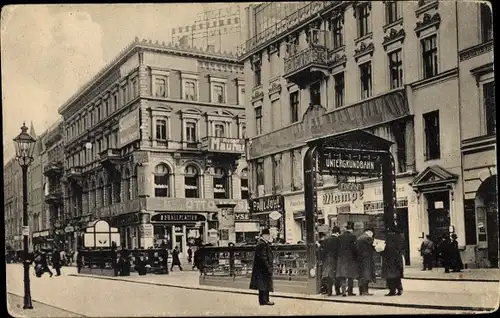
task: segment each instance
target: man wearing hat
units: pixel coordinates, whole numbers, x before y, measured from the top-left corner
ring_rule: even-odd
[[[366,228],[363,234],[358,237],[356,243],[357,257],[359,272],[359,289],[360,295],[365,296],[369,296],[374,295],[369,293],[369,283],[375,280],[375,266],[374,259],[375,249],[373,245],[374,241],[373,237],[374,231],[370,228]]]
[[[354,278],[358,276],[356,260],[356,236],[353,234],[354,226],[353,222],[347,222],[346,231],[338,236],[338,254],[336,270],[336,276],[339,280],[342,296],[356,296],[353,292]],[[347,290],[346,287],[346,280],[347,282]]]
[[[323,241],[322,260],[322,279],[324,279],[326,283],[326,291],[328,296],[331,296],[333,291],[332,288],[335,280],[335,289],[336,295],[341,295],[339,279],[336,279],[337,256],[338,256],[339,243],[340,227],[334,226],[332,230],[332,235]]]
[[[273,291],[273,254],[270,245],[270,233],[269,229],[263,229],[255,249],[254,260],[250,285],[250,289],[259,290],[259,304],[272,306],[274,303],[270,301],[270,297],[269,293]]]

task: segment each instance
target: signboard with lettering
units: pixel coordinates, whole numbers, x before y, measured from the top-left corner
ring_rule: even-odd
[[[244,139],[236,138],[213,137],[209,136],[202,142],[203,149],[213,152],[234,153],[239,154],[243,154],[245,150],[245,143]]]
[[[134,224],[138,224],[140,220],[139,215],[138,213],[131,213],[133,214],[128,214],[120,215],[116,216],[113,221],[113,225],[116,227],[120,227],[129,225]]]
[[[185,211],[192,212],[215,212],[219,211],[218,205],[235,205],[235,211],[248,211],[248,204],[247,200],[219,199],[208,199],[186,198],[172,198],[152,197],[147,199],[147,206],[144,210],[154,211],[158,211],[181,212]]]
[[[357,152],[354,150],[325,149],[323,154],[319,156],[318,163],[319,161],[319,169],[321,173],[330,174],[336,174],[356,176],[373,177],[381,175],[382,167],[379,156]]]
[[[236,221],[241,220],[248,220],[250,219],[249,214],[248,212],[236,212],[234,213],[235,219]]]
[[[340,182],[339,181],[338,186],[339,191],[346,191],[356,192],[363,191],[364,189],[364,184],[360,183],[350,182]]]
[[[119,121],[119,147],[123,147],[134,141],[140,139],[140,134],[139,111],[138,109],[129,113],[122,117]]]
[[[253,199],[250,200],[250,212],[253,214],[266,213],[274,211],[283,212],[284,208],[284,199],[282,195],[275,195],[271,196]]]
[[[205,216],[199,214],[177,213],[158,213],[151,216],[151,222],[185,222],[194,223],[202,221],[206,221],[206,220]]]
[[[325,191],[323,195],[322,202],[323,200],[323,205],[327,205],[343,203],[348,203],[352,202],[353,203],[357,200],[363,200],[364,191],[352,192],[340,192],[332,190],[333,191]]]

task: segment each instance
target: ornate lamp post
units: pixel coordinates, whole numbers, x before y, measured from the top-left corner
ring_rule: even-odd
[[[24,304],[23,309],[33,309],[30,289],[29,268],[30,264],[28,248],[28,238],[29,234],[28,219],[28,214],[27,207],[28,209],[27,190],[27,170],[33,161],[33,153],[36,140],[27,132],[28,129],[23,121],[23,125],[21,128],[21,132],[14,140],[16,151],[16,159],[22,170],[23,196],[23,227],[22,231],[23,237],[24,263],[23,261],[24,269]]]

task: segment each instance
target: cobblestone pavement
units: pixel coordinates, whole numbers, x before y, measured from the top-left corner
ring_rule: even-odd
[[[295,299],[273,297],[276,307],[258,306],[256,295],[251,295],[214,291],[207,291],[132,283],[126,281],[108,280],[84,277],[67,276],[68,271],[62,277],[54,277],[44,276],[38,279],[32,274],[32,293],[33,299],[55,307],[87,316],[178,316],[197,315],[201,316],[222,315],[321,315],[403,314],[460,313],[464,310],[448,310],[422,309],[381,306],[365,304],[336,303],[321,301],[322,296],[318,296],[317,300]],[[23,294],[22,267],[7,265],[7,285],[8,291],[19,295]],[[404,303],[404,299],[415,298],[410,292],[400,297],[347,297],[353,300],[360,301],[364,298],[370,298],[370,301],[385,301],[389,298],[394,299]],[[186,283],[194,273],[174,273],[168,277],[173,281]],[[425,304],[427,300],[424,293],[419,293],[418,300]],[[156,276],[150,275],[149,279],[164,277],[166,276]],[[143,278],[130,276],[131,281]]]

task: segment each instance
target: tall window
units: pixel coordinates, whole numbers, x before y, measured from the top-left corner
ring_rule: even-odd
[[[118,98],[117,93],[114,93],[113,96],[113,104],[114,110],[118,109],[119,107],[118,102]]]
[[[299,121],[299,92],[297,91],[290,93],[290,113],[291,123],[295,123],[295,122]]]
[[[257,184],[257,195],[263,195],[264,193],[264,163],[262,162],[257,162],[256,168],[257,168],[256,182]]]
[[[116,173],[116,174],[113,181],[113,187],[109,187],[111,188],[109,189],[113,191],[113,199],[114,199],[113,203],[117,203],[121,202],[121,183],[122,177],[120,173]],[[107,203],[111,204],[111,200]]]
[[[138,94],[138,82],[137,78],[134,78],[131,82],[131,99],[134,99]]]
[[[124,173],[123,184],[124,201],[126,201],[130,200],[132,196],[131,193],[130,178],[131,180],[130,172],[127,168]]]
[[[214,92],[215,102],[219,103],[223,103],[225,102],[224,93],[224,89],[223,85],[214,85]]]
[[[215,124],[214,131],[215,129],[215,137],[225,137],[225,132],[224,125],[222,124]]]
[[[344,73],[342,72],[333,76],[334,80],[335,100],[335,107],[338,108],[344,106],[345,100],[345,88]]]
[[[246,124],[242,123],[241,126],[241,133],[240,138],[241,138],[245,139],[246,137]]]
[[[163,119],[159,120],[156,120],[156,139],[159,140],[163,141],[167,140],[167,121]]]
[[[229,179],[225,169],[219,167],[215,169],[214,174],[213,180],[214,194],[214,198],[217,199],[225,199],[229,198]]]
[[[167,91],[166,80],[162,78],[156,78],[155,81],[155,96],[158,97],[167,97]]]
[[[362,5],[357,8],[358,12],[357,25],[358,23],[358,38],[362,37],[370,33],[370,10],[369,5],[365,4],[363,5]]]
[[[386,1],[385,5],[386,13],[386,24],[389,24],[393,23],[399,19],[400,19],[400,13],[398,9],[398,3],[395,1]]]
[[[362,63],[359,67],[360,73],[360,83],[361,95],[361,99],[365,99],[371,97],[372,95],[372,79],[371,62],[367,62],[363,64]]]
[[[321,86],[319,81],[316,82],[311,84],[310,87],[310,102],[314,105],[321,105]]]
[[[170,187],[169,189],[170,181],[170,171],[168,167],[164,164],[160,164],[155,167],[154,177],[155,191],[155,197],[169,197],[170,195]]]
[[[425,154],[426,160],[440,159],[440,136],[439,115],[439,111],[433,111],[423,115],[424,124],[425,142]]]
[[[196,130],[196,123],[192,122],[187,122],[186,125],[186,141],[189,142],[195,142],[197,141]]]
[[[388,54],[389,61],[390,83],[390,87],[391,89],[395,89],[401,87],[403,84],[403,71],[402,56],[401,57],[402,51],[403,50],[399,49],[397,50],[392,52]]]
[[[421,40],[422,55],[423,65],[423,71],[424,79],[430,78],[438,74],[438,60],[437,39],[437,35],[433,35]]]
[[[333,49],[339,48],[340,47],[344,45],[343,40],[343,17],[338,17],[332,20],[332,27],[333,45]]]
[[[241,175],[241,199],[243,199],[244,200],[249,198],[248,179],[248,169],[246,168],[242,170]]]
[[[123,86],[122,87],[122,103],[123,105],[127,103],[129,101],[128,94],[127,86],[125,85]]]
[[[185,81],[185,99],[188,100],[196,100],[196,86],[195,82],[191,81],[187,81],[186,83]]]
[[[254,86],[258,86],[262,84],[261,67],[261,63],[259,62],[255,63],[254,64]]]
[[[492,16],[492,12],[488,5],[484,3],[481,3],[480,6],[481,31],[481,36],[482,42],[486,42],[493,39],[493,29]]]
[[[483,98],[485,114],[486,122],[486,131],[487,135],[494,135],[496,132],[496,116],[495,93],[495,85],[494,81],[483,84]]]
[[[186,167],[185,172],[184,180],[185,196],[187,198],[198,198],[199,196],[199,173],[197,168],[191,165],[190,165]]]
[[[263,133],[262,128],[262,106],[258,106],[260,107],[256,107],[254,111],[255,111],[256,129],[256,134],[258,135]]]

